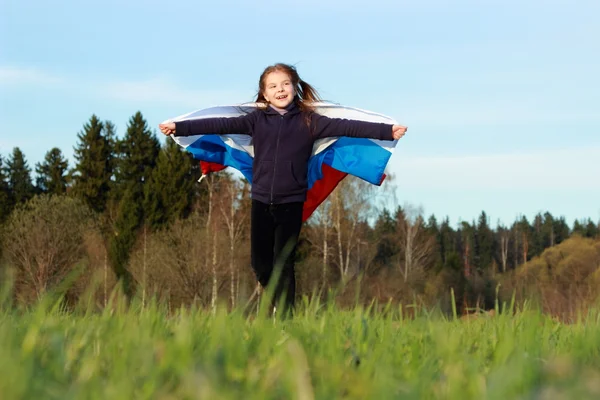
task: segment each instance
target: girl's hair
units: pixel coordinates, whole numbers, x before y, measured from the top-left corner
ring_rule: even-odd
[[[279,71],[283,72],[289,75],[296,93],[294,101],[301,111],[310,112],[314,112],[315,108],[313,103],[323,101],[317,91],[308,83],[300,79],[299,75],[295,67],[287,64],[277,63],[266,68],[261,75],[259,81],[259,85],[256,102],[267,106],[268,103],[264,96],[267,75],[272,72]]]

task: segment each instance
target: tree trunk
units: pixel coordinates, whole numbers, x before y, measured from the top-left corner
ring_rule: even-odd
[[[501,235],[501,254],[502,268],[502,272],[505,273],[506,271],[507,266],[508,248],[509,240],[508,235],[506,232],[502,232]]]
[[[343,257],[342,242],[341,221],[341,217],[339,193],[336,193],[335,202],[335,220],[334,224],[335,224],[337,240],[340,276],[343,282],[345,282],[344,263]]]
[[[323,228],[323,259],[322,278],[322,282],[325,283],[326,281],[327,269],[328,247],[328,242],[327,238],[328,230],[328,226],[327,221],[324,221]]]
[[[527,262],[528,250],[529,243],[525,232],[522,234],[523,244],[523,264],[525,264]]]
[[[405,240],[405,262],[404,281],[407,282],[409,272],[412,270],[413,264],[413,245],[414,239],[413,234],[414,228],[407,218],[404,222],[406,235]]]
[[[235,217],[234,186],[235,185],[231,184],[230,189],[230,195],[231,199],[230,206],[230,221],[229,226],[230,248],[230,259],[231,281],[231,305],[232,309],[235,308],[235,271],[234,262],[236,229],[235,228]]]
[[[108,270],[108,252],[105,245],[104,264],[104,305],[105,309],[107,305],[107,290]]]
[[[147,228],[145,224],[143,234],[144,238],[143,253],[143,276],[142,281],[143,279],[142,288],[142,309],[145,309],[146,299],[146,286],[147,278],[146,280],[147,266],[146,260],[147,252]]]
[[[471,268],[469,256],[470,252],[470,242],[467,237],[466,244],[463,256],[464,264],[464,276],[468,278],[471,274]]]
[[[216,311],[216,307],[218,284],[216,269],[217,258],[216,247],[216,241],[217,243],[216,235],[210,235],[210,229],[212,221],[213,207],[213,188],[214,178],[211,176],[206,179],[208,186],[208,210],[206,228],[206,238],[212,238],[212,258],[211,270],[212,276],[212,282],[211,299],[210,303],[211,309],[214,313]],[[209,257],[206,257],[205,261],[208,265],[209,261]]]

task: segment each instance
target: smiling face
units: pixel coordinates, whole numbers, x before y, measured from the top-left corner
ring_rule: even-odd
[[[292,103],[296,94],[291,78],[288,74],[282,71],[277,70],[267,74],[264,80],[264,87],[263,96],[272,105],[279,108],[284,108]]]

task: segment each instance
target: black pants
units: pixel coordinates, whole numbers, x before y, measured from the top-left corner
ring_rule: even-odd
[[[270,284],[275,284],[273,301],[276,305],[280,300],[282,295],[286,295],[284,304],[289,311],[293,308],[295,296],[295,283],[294,260],[296,247],[302,224],[303,202],[269,205],[253,199],[251,215],[251,250],[252,266],[259,282],[265,288]],[[273,275],[279,276],[278,282],[270,282]]]

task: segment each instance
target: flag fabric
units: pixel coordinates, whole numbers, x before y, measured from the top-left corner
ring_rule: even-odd
[[[333,137],[317,140],[314,144],[308,167],[308,187],[307,198],[304,205],[303,220],[307,219],[345,177],[350,174],[376,185],[380,185],[385,177],[384,171],[398,141],[387,141],[365,138]],[[199,160],[203,176],[230,167],[239,171],[252,184],[252,167],[254,152],[251,135],[243,134],[227,134],[225,135],[197,135],[181,137],[172,136],[177,143]],[[329,103],[320,102],[315,104],[317,113],[329,117],[392,124],[398,124],[392,118],[368,111]],[[236,106],[217,106],[196,111],[168,120],[167,122],[219,117],[235,117],[254,111],[258,106],[257,102]]]

